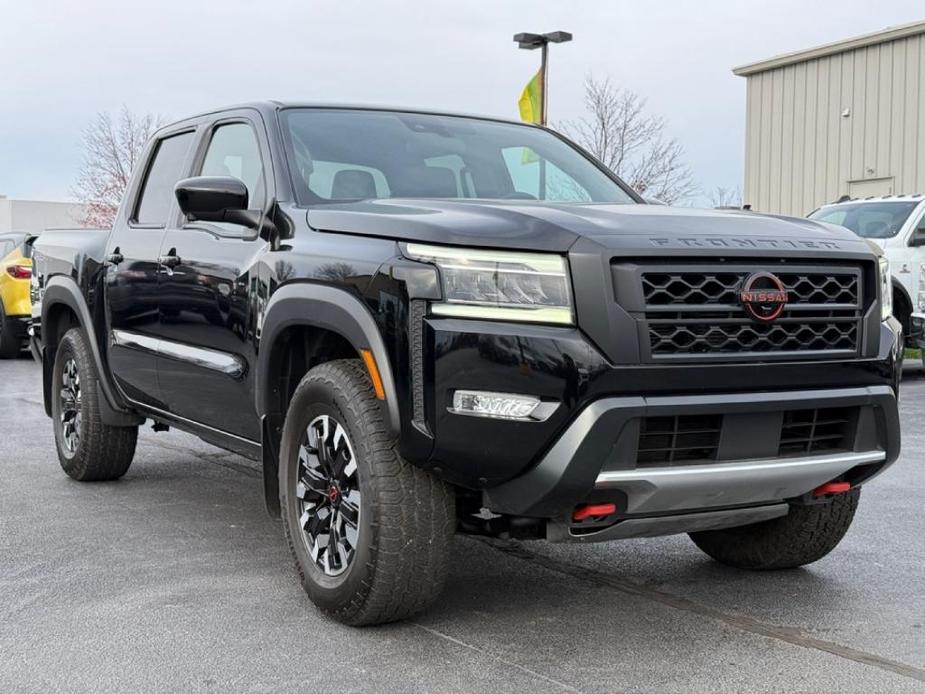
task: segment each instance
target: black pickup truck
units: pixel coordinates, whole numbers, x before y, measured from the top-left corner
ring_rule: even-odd
[[[793,567],[817,560],[835,547],[852,521],[862,485],[897,459],[900,443],[897,403],[901,329],[890,314],[889,272],[878,250],[842,228],[803,219],[648,205],[595,159],[551,130],[514,122],[426,112],[273,102],[217,110],[162,128],[148,144],[110,232],[47,232],[34,247],[32,351],[43,364],[45,401],[63,470],[76,480],[114,480],[127,472],[134,455],[138,426],[149,419],[158,431],[172,426],[261,462],[268,509],[281,518],[306,591],[319,607],[347,624],[367,624],[401,619],[427,606],[440,592],[455,531],[578,543],[683,532],[719,562],[753,570]]]

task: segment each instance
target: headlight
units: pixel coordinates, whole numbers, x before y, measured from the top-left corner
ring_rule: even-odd
[[[574,320],[568,271],[564,257],[555,254],[496,251],[445,247],[408,243],[404,254],[413,259],[433,263],[439,268],[443,290],[444,301],[430,305],[433,314],[447,316],[564,324],[573,324]]]
[[[889,267],[889,262],[886,257],[880,255],[879,260],[880,290],[881,296],[881,319],[885,320],[892,315],[893,295],[892,282]]]

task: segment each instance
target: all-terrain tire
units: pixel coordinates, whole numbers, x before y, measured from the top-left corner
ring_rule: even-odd
[[[317,366],[305,375],[292,397],[282,433],[280,461],[280,501],[287,540],[305,591],[317,607],[338,621],[355,626],[377,624],[405,619],[427,608],[441,592],[448,567],[451,543],[455,530],[455,497],[451,486],[400,458],[396,450],[396,441],[388,431],[381,406],[375,395],[367,371],[359,360],[336,360]],[[306,521],[305,486],[299,489],[299,481],[305,479],[305,464],[311,451],[317,451],[318,433],[313,448],[308,430],[320,421],[339,428],[334,438],[346,436],[352,449],[354,488],[360,493],[358,533],[350,546],[353,553],[340,575],[330,575],[319,556],[317,546],[309,533],[315,521]],[[328,500],[321,494],[310,497],[331,508],[342,499],[336,490]],[[328,535],[327,546],[334,542]]]
[[[17,357],[21,351],[23,346],[22,341],[18,336],[12,321],[8,318],[0,300],[0,359],[11,359]]]
[[[755,524],[725,529],[691,533],[690,537],[699,548],[714,559],[724,564],[743,569],[766,570],[794,568],[817,561],[829,553],[843,538],[851,524],[860,498],[860,489],[856,488],[835,496],[825,504],[791,505],[788,515]]]
[[[78,481],[103,481],[119,479],[128,471],[134,456],[138,426],[117,427],[102,423],[100,401],[104,396],[100,391],[99,375],[85,336],[81,328],[72,328],[63,337],[56,352],[52,385],[52,413],[58,459],[66,475]],[[68,430],[65,426],[65,418],[72,425]],[[75,421],[77,437],[73,438]],[[77,384],[74,389],[75,375]]]

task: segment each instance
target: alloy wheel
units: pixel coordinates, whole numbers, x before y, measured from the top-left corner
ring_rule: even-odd
[[[65,362],[62,374],[62,384],[60,392],[60,418],[63,442],[68,453],[74,453],[79,445],[81,430],[81,390],[79,370],[75,360],[71,358]]]
[[[361,509],[361,495],[354,451],[346,430],[335,418],[321,414],[309,423],[299,449],[298,472],[294,497],[303,541],[313,561],[327,576],[337,576],[346,571],[355,555],[358,541]]]

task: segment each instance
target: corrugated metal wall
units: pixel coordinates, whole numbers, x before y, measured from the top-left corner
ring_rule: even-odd
[[[745,201],[759,211],[804,216],[821,204],[849,193],[864,194],[883,188],[892,193],[925,193],[925,35],[918,35],[756,73],[747,77]]]

